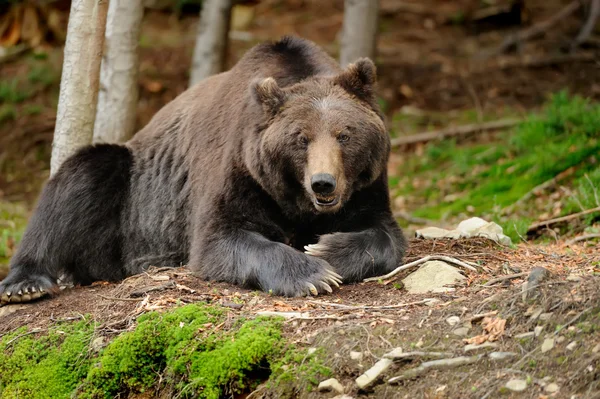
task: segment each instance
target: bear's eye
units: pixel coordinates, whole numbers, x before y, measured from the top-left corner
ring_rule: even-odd
[[[307,146],[309,141],[307,137],[303,135],[302,135],[300,136],[299,137],[299,141],[301,145],[306,146]]]
[[[349,135],[345,134],[346,133],[342,133],[338,136],[337,140],[340,142],[346,142],[350,139]]]

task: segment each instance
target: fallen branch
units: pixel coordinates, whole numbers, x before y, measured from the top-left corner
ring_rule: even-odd
[[[138,302],[144,300],[144,298],[123,298],[113,297],[101,295],[99,294],[98,296],[102,298],[102,299],[114,301],[123,301]]]
[[[482,52],[479,57],[482,58],[487,58],[498,55],[503,53],[515,45],[519,43],[535,37],[544,33],[561,21],[572,14],[579,9],[582,1],[576,0],[570,3],[550,18],[537,24],[508,36],[499,46],[494,49]]]
[[[583,241],[589,240],[591,239],[600,238],[600,234],[587,234],[580,236],[572,239],[567,242],[566,245],[572,245],[578,242]]]
[[[405,303],[393,305],[372,306],[364,305],[353,306],[319,301],[308,300],[307,302],[323,306],[327,306],[337,308],[340,310],[386,310],[402,308],[410,306],[425,304],[429,303],[433,299],[429,298],[423,300]]]
[[[395,218],[399,218],[405,220],[410,223],[422,225],[426,225],[433,224],[433,221],[432,221],[428,219],[413,216],[405,212],[399,211],[393,213],[393,217]]]
[[[130,293],[130,297],[135,298],[144,296],[149,293],[151,292],[162,291],[176,287],[176,283],[173,281],[169,281],[159,286],[151,286],[140,289],[141,290],[134,291]]]
[[[434,358],[432,359],[448,358],[453,356],[453,353],[445,352],[425,352],[421,351],[407,352],[402,352],[401,348],[397,351],[394,350],[388,353],[387,353],[382,357],[395,360],[410,360],[418,358],[429,359]]]
[[[535,231],[541,228],[550,226],[551,225],[576,219],[582,216],[597,212],[600,212],[600,207],[596,207],[591,209],[561,217],[550,219],[540,222],[534,223],[528,227],[527,233]]]
[[[448,256],[434,255],[430,255],[425,257],[397,268],[391,272],[385,275],[381,276],[368,278],[363,280],[363,282],[369,282],[383,280],[388,279],[396,275],[402,271],[419,265],[423,263],[427,262],[431,260],[438,260],[443,261],[457,265],[467,269],[471,271],[477,271],[477,269],[471,266],[466,263],[454,258]]]
[[[391,140],[392,147],[397,147],[405,145],[426,142],[438,139],[449,137],[464,135],[480,131],[504,129],[514,126],[522,122],[520,119],[502,119],[495,121],[451,127],[444,129],[414,134],[403,137],[396,138]]]
[[[580,31],[574,42],[571,47],[572,51],[581,44],[587,41],[590,36],[594,30],[598,19],[600,15],[600,0],[591,0],[590,9],[589,15],[584,25]]]
[[[490,280],[486,282],[483,286],[488,287],[499,282],[500,282],[526,276],[529,273],[525,272],[521,272],[523,273],[519,273],[501,276]]]
[[[404,380],[418,377],[426,373],[430,370],[434,369],[438,370],[442,369],[453,368],[475,363],[481,360],[484,355],[475,355],[477,356],[466,357],[464,356],[448,359],[435,360],[422,363],[419,367],[407,370],[402,374],[388,380],[388,384],[394,384]]]

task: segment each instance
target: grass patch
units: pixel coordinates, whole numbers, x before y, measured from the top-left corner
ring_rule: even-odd
[[[25,207],[15,204],[0,201],[0,278],[4,277],[8,271],[8,263],[15,250],[16,246],[20,241],[27,222],[27,213]]]
[[[504,208],[516,202],[532,189],[571,167],[575,168],[574,178],[578,179],[576,194],[562,212],[569,213],[577,208],[589,208],[595,206],[600,182],[600,172],[594,169],[594,159],[600,151],[600,105],[583,98],[561,92],[552,96],[539,114],[532,115],[512,131],[500,136],[500,140],[492,143],[458,146],[452,139],[428,144],[423,155],[409,160],[403,167],[400,182],[390,181],[390,186],[396,189],[397,194],[415,197],[415,203],[426,203],[415,211],[415,215],[435,219],[480,215],[501,222],[507,222],[500,214]],[[528,207],[535,208],[532,203],[517,210],[518,216],[504,224],[513,241],[519,239],[530,218],[535,218],[537,214],[526,212]]]

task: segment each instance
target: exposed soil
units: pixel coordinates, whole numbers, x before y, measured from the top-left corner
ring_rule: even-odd
[[[400,281],[410,270],[387,281],[342,286],[332,294],[311,298],[283,298],[222,283],[209,283],[196,278],[185,268],[154,268],[145,274],[131,277],[120,283],[98,283],[88,287],[65,288],[59,296],[29,304],[4,306],[0,310],[0,336],[22,325],[43,330],[57,321],[92,317],[97,323],[97,333],[109,337],[133,329],[137,317],[148,311],[166,309],[186,303],[202,301],[231,307],[231,317],[272,312],[280,314],[294,312],[286,324],[286,337],[305,347],[324,347],[328,355],[328,365],[349,393],[361,397],[451,398],[464,397],[495,397],[506,390],[503,385],[511,378],[525,378],[530,382],[524,397],[537,398],[548,384],[557,384],[561,390],[554,397],[590,398],[600,394],[599,360],[600,331],[597,326],[600,319],[600,256],[599,247],[585,244],[537,246],[521,245],[515,249],[500,247],[485,239],[411,241],[407,261],[434,254],[452,256],[458,259],[479,264],[477,273],[467,271],[468,283],[448,293],[419,295],[406,293]],[[388,379],[418,365],[418,361],[396,362],[373,387],[360,392],[353,381],[392,348],[400,347],[405,351],[450,352],[457,356],[464,355],[465,339],[483,335],[481,315],[508,321],[494,347],[465,354],[470,356],[491,351],[512,352],[511,358],[504,361],[483,360],[473,365],[432,372],[425,376],[404,381],[398,385],[385,384]],[[521,285],[533,267],[543,267],[551,272],[551,277],[541,283],[537,299],[522,300]],[[534,330],[535,326],[543,326],[543,332],[538,338],[516,339],[515,335]],[[514,273],[525,273],[523,277],[504,280],[490,286],[484,285],[490,279]],[[555,348],[542,354],[538,347],[548,337],[555,338]],[[301,391],[298,397],[331,397],[335,395]],[[365,355],[360,362],[349,358],[349,351],[360,351]],[[459,316],[460,323],[453,327],[445,320],[451,316]],[[468,326],[466,335],[456,335],[455,328]],[[574,340],[576,349],[565,349]]]

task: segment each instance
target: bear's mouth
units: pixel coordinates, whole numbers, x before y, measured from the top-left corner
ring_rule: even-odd
[[[319,206],[324,206],[329,207],[337,205],[339,201],[339,196],[336,196],[332,197],[316,197],[315,200],[315,204]]]

